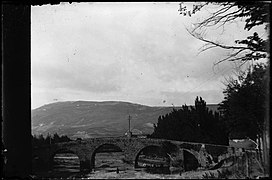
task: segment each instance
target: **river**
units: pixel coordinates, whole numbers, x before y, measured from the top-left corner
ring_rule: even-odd
[[[102,178],[127,178],[143,177],[148,177],[157,174],[157,175],[162,174],[169,174],[168,167],[152,168],[152,164],[158,164],[158,162],[165,163],[162,161],[147,159],[143,159],[139,158],[139,165],[143,166],[140,168],[134,168],[134,165],[125,163],[123,160],[125,156],[124,156],[123,152],[102,152],[100,153],[96,153],[95,158],[95,167],[92,172],[88,173],[81,173],[80,170],[79,160],[77,156],[73,154],[65,153],[67,154],[59,154],[55,155],[54,160],[54,165],[52,170],[45,172],[40,171],[35,173],[38,178],[71,178],[71,179],[76,178],[85,178],[89,179]],[[149,160],[150,160],[151,164],[148,164]]]

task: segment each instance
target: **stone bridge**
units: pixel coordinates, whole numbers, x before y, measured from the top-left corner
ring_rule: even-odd
[[[208,167],[212,158],[213,162],[218,162],[223,159],[234,155],[237,151],[232,147],[206,144],[176,141],[161,139],[140,138],[114,137],[110,138],[96,138],[81,140],[72,141],[63,143],[58,143],[45,146],[33,149],[33,159],[35,159],[42,164],[44,167],[51,168],[54,160],[54,156],[58,153],[72,153],[78,156],[80,163],[80,171],[88,171],[92,170],[95,166],[95,155],[98,151],[99,147],[106,145],[113,145],[119,147],[125,155],[125,160],[134,164],[135,167],[137,167],[139,154],[146,148],[151,146],[155,146],[165,151],[166,151],[168,145],[170,144],[176,150],[169,153],[168,154],[169,165],[174,163],[175,159],[180,158],[185,164],[186,157],[188,153],[195,158],[198,163],[198,167]]]

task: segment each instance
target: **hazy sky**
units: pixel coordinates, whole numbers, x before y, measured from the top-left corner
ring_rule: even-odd
[[[198,54],[199,48],[204,44],[193,37],[186,31],[185,27],[190,27],[193,20],[197,20],[197,16],[189,18],[178,14],[179,3],[76,3],[55,5],[32,6],[31,11],[31,73],[32,109],[48,103],[60,101],[74,101],[79,100],[100,101],[111,100],[126,101],[153,106],[165,106],[189,104],[194,104],[195,96],[200,96],[208,103],[220,103],[223,99],[224,80],[233,70],[233,64],[227,62],[213,68],[213,63],[225,55],[224,51],[217,49]],[[213,35],[232,43],[234,39],[240,38],[244,32],[241,24],[237,23],[226,29],[226,35],[221,35],[219,31]]]

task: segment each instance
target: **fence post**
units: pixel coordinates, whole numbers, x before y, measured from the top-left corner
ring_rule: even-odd
[[[245,155],[246,169],[246,177],[249,177],[249,160],[248,153],[245,149]]]

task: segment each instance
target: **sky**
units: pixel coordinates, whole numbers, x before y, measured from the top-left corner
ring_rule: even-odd
[[[200,14],[193,17],[186,17],[179,14],[179,3],[153,3],[139,2],[137,3],[63,3],[55,5],[31,6],[31,109],[37,108],[45,104],[62,101],[124,101],[151,106],[170,106],[193,105],[196,97],[200,96],[209,104],[219,103],[223,100],[224,80],[233,73],[235,64],[228,62],[214,66],[215,62],[226,55],[226,52],[220,49],[215,49],[198,54],[204,43],[196,39],[187,32],[185,27],[191,27],[193,22],[204,15]],[[221,31],[215,30],[211,37],[219,37],[230,43],[244,36],[243,24],[235,23],[225,29],[224,36]]]

